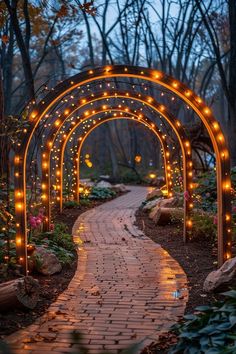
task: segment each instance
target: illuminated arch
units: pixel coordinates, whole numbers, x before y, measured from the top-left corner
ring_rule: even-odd
[[[42,158],[42,168],[43,174],[42,189],[44,190],[43,197],[44,206],[47,212],[47,219],[45,225],[46,230],[50,221],[49,195],[50,187],[50,158],[51,150],[58,133],[68,119],[78,110],[82,108],[87,108],[83,113],[84,117],[79,119],[79,123],[81,123],[94,115],[107,111],[108,107],[110,111],[112,110],[121,111],[118,105],[115,109],[107,104],[103,104],[99,109],[92,107],[90,111],[87,107],[91,104],[100,100],[115,98],[122,98],[141,102],[142,104],[150,107],[158,114],[160,114],[171,127],[175,133],[177,137],[181,147],[183,159],[184,190],[189,192],[189,199],[184,201],[184,221],[184,238],[186,240],[188,229],[191,229],[192,223],[189,216],[192,205],[191,197],[192,181],[192,169],[191,150],[190,143],[187,139],[185,132],[179,120],[174,117],[167,109],[164,105],[160,104],[149,96],[131,92],[125,92],[114,90],[110,90],[103,93],[99,92],[80,99],[79,105],[74,105],[71,110],[65,108],[64,116],[56,120],[48,135],[46,145],[46,149],[43,153]],[[59,198],[60,206],[60,210],[62,210],[62,176],[63,172],[62,167],[56,172],[59,181],[58,186],[60,194]],[[66,143],[61,148],[61,152],[59,162],[60,166],[62,163]],[[127,107],[123,108],[124,112],[129,109]],[[136,116],[136,110],[131,113]],[[71,136],[67,136],[66,140],[67,142]],[[73,133],[75,125],[70,132]]]
[[[26,273],[27,257],[27,253],[26,246],[27,242],[26,225],[26,187],[25,183],[26,165],[26,159],[29,145],[35,130],[41,120],[51,107],[55,103],[63,96],[79,86],[97,80],[114,77],[123,77],[140,79],[150,81],[166,88],[174,93],[192,108],[201,120],[206,128],[210,136],[216,157],[218,216],[218,265],[222,264],[225,260],[231,257],[231,200],[230,193],[231,187],[230,168],[229,153],[225,138],[219,125],[210,110],[198,96],[182,83],[163,73],[150,69],[139,67],[129,67],[120,65],[114,66],[107,66],[84,72],[64,81],[58,85],[33,109],[29,115],[29,121],[30,125],[21,142],[17,153],[15,157],[15,186],[16,226],[16,245],[18,261],[23,267]]]
[[[132,115],[132,117],[126,119],[132,119],[147,126],[152,129],[155,134],[160,141],[164,152],[167,152],[164,155],[164,166],[166,181],[168,187],[169,193],[168,197],[172,197],[172,185],[170,172],[171,166],[170,168],[169,158],[170,154],[168,150],[167,145],[165,141],[165,136],[160,132],[155,124],[150,120],[146,117],[144,118],[132,111],[127,112],[125,108],[118,107],[109,109],[109,113],[112,112],[119,112]],[[42,199],[43,205],[46,212],[46,218],[44,226],[45,230],[48,230],[49,228],[51,216],[50,205],[50,165],[51,147],[46,143],[46,149],[42,155],[42,188],[43,192]],[[64,153],[66,145],[74,131],[84,122],[98,114],[107,112],[107,108],[102,108],[97,109],[94,113],[79,121],[73,127],[68,133],[60,148],[60,155],[58,163],[59,167],[56,171],[57,183],[57,191],[59,191],[59,197],[58,197],[60,212],[62,211],[63,193],[63,165]],[[51,143],[53,144],[57,135],[55,133],[53,139],[49,137]],[[124,119],[121,115],[120,119]],[[112,120],[112,117],[109,119]],[[58,134],[59,128],[57,132]]]
[[[79,143],[73,161],[74,159],[75,188],[74,186],[74,199],[79,203],[79,197],[80,193],[79,189],[80,181],[80,157],[82,148],[85,141],[90,134],[97,128],[104,123],[116,120],[129,120],[143,124],[145,126],[155,134],[159,141],[161,145],[164,164],[165,180],[168,198],[173,196],[172,188],[173,184],[171,180],[171,164],[169,158],[171,154],[170,153],[165,137],[155,124],[147,118],[142,119],[133,116],[129,116],[125,115],[125,116],[98,118],[98,122],[93,125],[95,126],[90,127],[89,130],[84,133],[79,139]],[[63,187],[63,176],[61,176],[62,182]]]
[[[190,218],[190,211],[192,207],[191,196],[191,188],[188,186],[192,187],[192,164],[190,143],[186,140],[186,136],[182,126],[177,124],[179,121],[171,115],[165,110],[165,113],[162,115],[168,118],[168,122],[176,133],[178,140],[180,144],[183,157],[184,191],[189,189],[189,193],[190,198],[188,200],[184,200],[184,208],[185,212],[184,223],[184,238],[186,238],[188,229],[191,229],[192,224]],[[64,153],[66,145],[70,138],[73,133],[77,127],[77,125],[74,125],[67,135],[60,148],[59,166],[60,170],[55,173],[59,176],[58,177],[60,188],[59,186],[60,199],[59,197],[60,205],[60,210],[62,210],[62,187],[63,165],[63,161]],[[87,114],[85,120],[89,119],[95,115],[101,113],[106,112],[109,107],[107,105],[100,107],[95,111],[91,114]],[[108,110],[111,111],[123,111],[120,107],[114,107]],[[139,117],[134,111],[128,110],[132,115]],[[146,118],[146,120],[150,125],[154,125],[154,123]],[[152,108],[157,111],[153,103]],[[136,99],[133,95],[131,99]],[[165,107],[162,105],[163,109]],[[185,144],[187,141],[187,145]]]

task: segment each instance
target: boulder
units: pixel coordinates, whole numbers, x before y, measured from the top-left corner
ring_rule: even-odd
[[[233,258],[228,260],[217,270],[211,272],[207,277],[204,282],[203,289],[206,292],[222,291],[235,284],[236,272],[236,257]]]
[[[153,199],[154,198],[158,198],[163,196],[163,195],[160,189],[156,189],[152,190],[152,191],[148,193],[146,199],[149,200]]]
[[[163,177],[157,177],[151,181],[151,183],[154,187],[155,186],[159,188],[162,187],[165,183],[165,178]]]
[[[58,259],[55,254],[51,252],[44,247],[41,247],[37,246],[34,251],[32,257],[34,261],[34,268],[40,273],[44,275],[53,275],[53,274],[61,272],[62,268],[60,261]]]
[[[160,200],[159,204],[158,205],[163,208],[172,208],[182,206],[179,202],[179,199],[176,197],[173,197],[169,198]]]
[[[111,190],[112,186],[111,183],[106,181],[101,181],[97,183],[96,186],[96,187],[103,188],[110,188]]]
[[[170,208],[164,207],[164,208],[157,205],[151,212],[149,215],[149,218],[153,220],[155,224],[163,226],[172,223],[176,223],[180,222],[183,217],[183,208],[179,208],[173,207],[175,208],[168,207]]]
[[[112,185],[112,189],[116,192],[120,193],[121,192],[127,192],[127,189],[125,185],[123,184],[117,184],[113,186]]]
[[[150,201],[146,202],[145,203],[142,209],[143,209],[144,212],[149,212],[162,200],[159,198],[155,199],[154,199]]]

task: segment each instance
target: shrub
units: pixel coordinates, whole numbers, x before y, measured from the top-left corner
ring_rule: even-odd
[[[68,200],[70,201],[65,201],[64,204],[64,208],[70,209],[75,208],[79,206],[79,203],[78,202],[73,200]]]
[[[112,188],[106,188],[98,187],[94,186],[96,187],[92,187],[91,192],[88,197],[89,199],[94,200],[105,199],[109,199],[115,196],[116,196],[116,192],[111,189]]]
[[[73,241],[72,237],[68,232],[68,228],[65,224],[61,223],[60,224],[56,224],[54,230],[49,232],[45,232],[38,235],[39,236],[32,238],[36,245],[41,245],[45,246],[57,256],[61,263],[65,264],[69,264],[75,257],[75,245]]]
[[[205,238],[209,239],[213,241],[216,238],[217,226],[214,222],[214,215],[197,210],[193,212],[192,220],[193,224],[192,231],[192,238],[196,239],[199,238]]]
[[[197,307],[195,313],[184,316],[184,319],[178,324],[173,326],[172,330],[177,334],[179,339],[176,345],[173,346],[169,352],[169,354],[196,354],[200,353],[217,354],[231,354],[236,353],[236,290],[231,290],[222,294],[226,299],[224,300],[209,306],[205,306]]]

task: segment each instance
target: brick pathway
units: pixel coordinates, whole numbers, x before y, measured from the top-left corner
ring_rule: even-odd
[[[73,342],[70,337],[71,331],[75,329],[80,331],[84,334],[83,341],[89,348],[91,353],[96,353],[105,349],[115,353],[134,342],[139,342],[144,346],[156,339],[160,332],[167,329],[183,314],[187,298],[186,283],[186,277],[183,271],[176,261],[158,245],[149,239],[133,225],[135,218],[135,211],[145,197],[147,189],[143,187],[132,187],[131,192],[91,210],[87,211],[78,218],[73,228],[74,239],[79,245],[78,269],[68,288],[49,309],[45,315],[37,320],[33,325],[8,337],[8,342],[12,344],[16,354],[23,353],[44,354],[51,353],[72,353],[74,349]],[[176,290],[181,290],[181,297],[176,296]]]

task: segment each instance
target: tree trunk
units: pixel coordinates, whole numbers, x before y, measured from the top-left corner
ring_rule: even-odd
[[[0,312],[3,312],[11,308],[23,308],[34,309],[38,301],[39,295],[39,286],[38,281],[30,276],[25,277],[13,280],[0,284]]]

